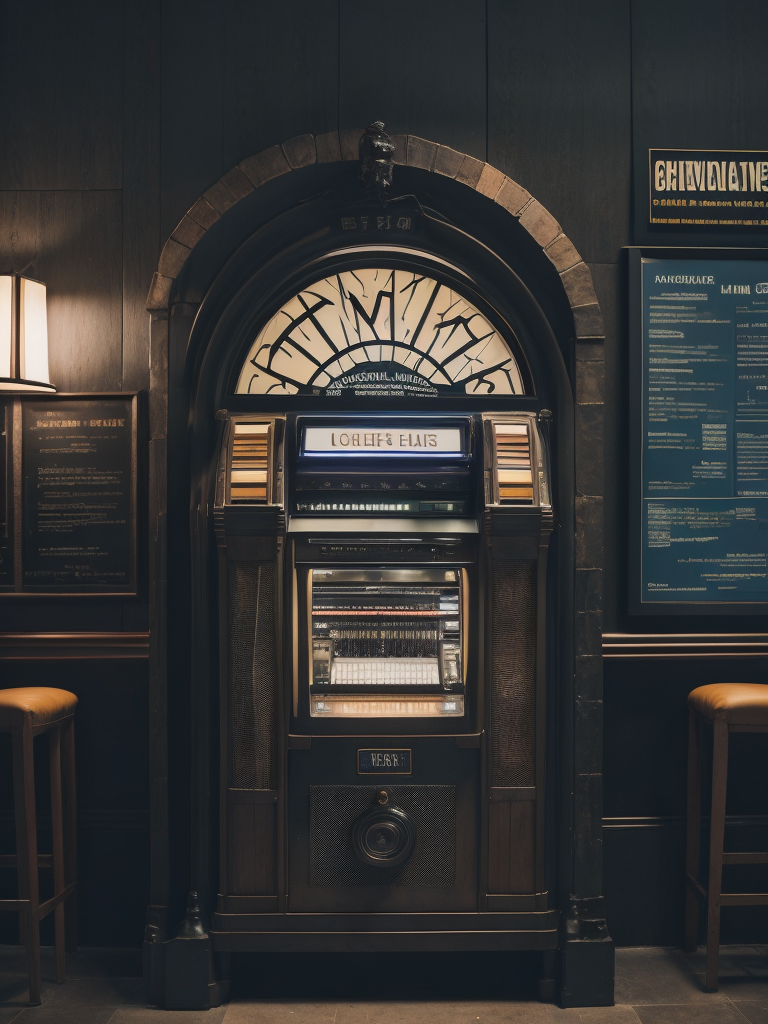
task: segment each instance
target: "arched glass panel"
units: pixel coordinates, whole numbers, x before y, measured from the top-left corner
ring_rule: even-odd
[[[370,267],[341,272],[317,281],[286,302],[259,332],[241,369],[236,388],[236,394],[305,395],[353,393],[360,395],[410,396],[448,394],[505,396],[525,393],[519,366],[505,339],[481,312],[452,286],[415,271]]]

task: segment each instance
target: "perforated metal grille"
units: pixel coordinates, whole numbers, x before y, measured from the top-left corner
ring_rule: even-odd
[[[499,787],[534,786],[534,741],[536,606],[535,562],[521,560],[497,559],[493,564],[491,727],[492,753],[491,785]]]
[[[385,868],[365,865],[354,853],[352,841],[354,824],[361,815],[375,806],[375,797],[379,787],[363,786],[310,786],[310,886],[381,886],[430,888],[454,886],[455,879],[456,845],[456,795],[454,786],[386,786],[390,799],[389,805],[409,814],[416,833],[416,844],[410,859],[400,867]]]
[[[256,562],[234,561],[229,563],[230,664],[229,717],[229,785],[235,788],[258,789],[276,789],[277,686],[275,596],[276,572],[274,562]]]

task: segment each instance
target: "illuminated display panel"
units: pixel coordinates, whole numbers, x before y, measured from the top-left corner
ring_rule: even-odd
[[[441,428],[403,427],[394,429],[376,428],[351,422],[341,427],[305,427],[302,449],[304,455],[428,456],[465,455],[465,446],[461,428]]]
[[[249,351],[236,385],[237,394],[312,395],[404,396],[413,397],[446,394],[501,396],[525,393],[519,366],[504,338],[480,311],[454,288],[418,272],[373,267],[340,272],[316,282],[285,303],[258,334]]]
[[[311,640],[310,713],[312,717],[385,717],[463,715],[464,709],[465,661],[463,651],[463,571],[456,569],[360,569],[313,569],[310,578],[310,622]]]

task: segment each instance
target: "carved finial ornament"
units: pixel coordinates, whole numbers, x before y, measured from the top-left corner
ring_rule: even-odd
[[[393,173],[395,145],[389,135],[384,131],[385,125],[380,121],[374,121],[366,129],[360,139],[359,148],[359,154],[361,166],[361,179],[365,188],[376,191],[381,195],[391,186]]]

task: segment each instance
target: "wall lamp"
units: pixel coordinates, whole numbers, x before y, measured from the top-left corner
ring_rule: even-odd
[[[46,295],[46,287],[43,283],[29,279],[17,274],[0,275],[0,392],[56,392],[55,387],[49,382]]]

